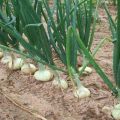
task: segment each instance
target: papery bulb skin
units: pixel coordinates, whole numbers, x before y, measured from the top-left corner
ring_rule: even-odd
[[[52,80],[53,76],[54,76],[52,72],[49,71],[51,70],[39,70],[35,72],[34,77],[36,80],[45,82],[48,81]]]
[[[90,92],[89,89],[88,89],[83,86],[80,87],[73,92],[73,93],[76,98],[81,98],[79,99],[83,98],[88,97],[90,96]]]
[[[92,73],[92,68],[88,67],[87,66],[83,72],[83,74],[87,74],[85,75],[90,74]],[[78,70],[81,71],[83,67],[79,67]]]
[[[28,63],[24,64],[21,68],[21,72],[25,74],[34,74],[37,69],[35,65],[30,63]]]
[[[15,58],[15,59],[9,62],[8,65],[9,69],[15,70],[19,70],[22,66],[24,62],[22,58]]]
[[[66,80],[62,79],[56,80],[57,79],[53,80],[52,84],[55,86],[59,87],[63,89],[67,89],[68,87],[68,82]]]

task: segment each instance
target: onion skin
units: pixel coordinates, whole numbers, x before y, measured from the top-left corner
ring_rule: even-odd
[[[105,106],[102,108],[102,112],[106,114],[107,115],[111,116],[112,110],[112,106],[108,107],[109,106]]]
[[[63,80],[60,80],[61,87],[64,89],[67,89],[68,88],[68,84],[67,81],[62,79]]]
[[[61,88],[66,89],[68,88],[68,84],[66,80],[62,79],[58,80],[55,79],[55,81],[54,79],[52,84],[55,86],[57,86]]]
[[[6,64],[10,62],[11,60],[12,62],[12,57],[10,56],[5,56],[1,59],[1,63]]]
[[[25,51],[25,49],[20,43],[19,45],[19,50],[23,52]]]
[[[21,72],[23,72],[25,74],[34,74],[37,69],[34,64],[27,63],[25,64],[21,67]]]
[[[24,62],[22,58],[16,58],[13,60],[11,60],[8,64],[9,69],[14,70],[19,70],[22,66]]]
[[[54,78],[53,72],[52,74],[49,70],[45,70],[41,71],[43,70],[39,70],[35,72],[34,77],[36,80],[46,82],[52,80],[53,76]]]
[[[86,67],[84,71],[83,70],[83,74],[91,74],[92,73],[92,69],[90,67]],[[79,67],[79,69],[77,70],[81,71],[83,67]]]
[[[83,86],[80,87],[73,92],[73,93],[76,98],[80,98],[81,99],[87,97],[91,96],[90,95],[90,91],[86,88]]]

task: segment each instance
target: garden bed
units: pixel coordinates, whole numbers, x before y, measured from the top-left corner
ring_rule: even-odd
[[[66,90],[62,90],[58,88],[55,88],[52,84],[52,82],[40,82],[35,80],[32,76],[28,76],[23,74],[19,71],[12,71],[8,70],[6,66],[1,63],[0,64],[0,120],[38,120],[40,119],[40,115],[44,117],[48,120],[113,120],[112,116],[105,113],[102,110],[103,107],[106,106],[110,107],[117,103],[117,99],[113,96],[108,88],[104,83],[102,80],[94,70],[92,74],[86,76],[82,76],[81,80],[82,80],[83,84],[91,91],[91,96],[87,98],[83,99],[78,99],[74,98],[73,93],[73,88],[71,84],[68,79],[69,84],[69,88]],[[112,52],[113,46],[111,41],[107,41],[99,51],[95,58],[98,63],[99,63],[111,80],[113,80],[112,63]],[[101,21],[97,26],[94,43],[93,44],[93,48],[98,43],[100,39],[106,37],[110,37],[110,32],[108,27],[107,18],[104,13],[104,9],[100,9],[100,19]],[[110,7],[111,12],[114,16],[115,14],[115,8],[111,6]],[[62,77],[66,78],[66,75],[62,75]]]

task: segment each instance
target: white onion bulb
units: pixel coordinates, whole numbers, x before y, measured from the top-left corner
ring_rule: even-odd
[[[21,58],[16,58],[14,59],[10,61],[9,60],[8,67],[13,70],[17,70],[21,68],[24,62],[25,61]]]
[[[90,91],[86,88],[83,86],[81,86],[73,92],[74,96],[78,98],[83,98],[91,96],[90,95]]]
[[[33,64],[28,63],[24,64],[21,68],[21,71],[25,74],[34,74],[37,69],[35,65]]]
[[[87,66],[83,72],[83,74],[91,74],[92,72],[92,68],[88,67]],[[79,69],[77,70],[81,71],[83,67],[79,67]]]
[[[112,107],[105,106],[102,108],[102,112],[106,114],[107,115],[111,116],[111,113]]]
[[[23,52],[25,51],[25,49],[19,42],[19,50]],[[28,39],[24,33],[23,32],[22,37],[26,42],[28,42]]]
[[[20,43],[19,45],[19,50],[23,52],[25,51],[25,49]]]
[[[6,64],[10,62],[11,60],[12,62],[12,57],[7,55],[6,55],[1,59],[1,63]]]
[[[53,83],[51,83],[55,86],[57,86],[61,88],[66,89],[68,88],[68,82],[66,80],[62,79],[56,80],[57,79],[53,80]]]
[[[23,32],[22,37],[26,42],[28,42],[28,38],[27,37]]]
[[[50,81],[53,77],[54,76],[53,73],[50,72],[50,70],[39,70],[35,72],[34,77],[36,80],[43,81]]]
[[[114,119],[119,120],[120,120],[120,104],[118,104],[115,106],[114,107],[112,111],[112,115]]]

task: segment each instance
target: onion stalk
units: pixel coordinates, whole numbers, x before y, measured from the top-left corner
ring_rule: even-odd
[[[72,76],[71,75],[71,80],[72,78],[75,84],[75,90],[73,92],[74,96],[77,98],[81,99],[87,97],[91,96],[90,95],[90,93],[89,89],[83,86],[79,78],[79,76],[75,71],[72,67],[70,71]]]

